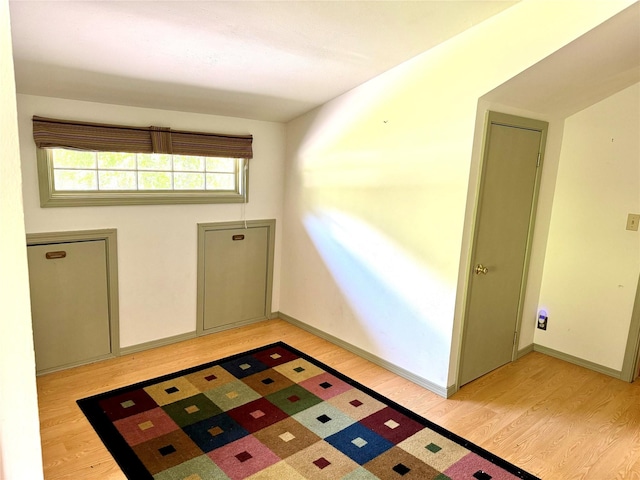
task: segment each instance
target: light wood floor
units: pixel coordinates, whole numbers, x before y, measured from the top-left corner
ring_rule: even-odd
[[[102,480],[120,480],[125,478],[76,405],[77,399],[210,361],[266,344],[281,340],[301,350],[393,400],[546,480],[560,479],[626,480],[640,479],[640,383],[629,384],[538,353],[532,353],[464,387],[450,399],[444,399],[338,347],[280,320],[272,320],[191,340],[185,342],[38,377],[38,386],[45,479]]]

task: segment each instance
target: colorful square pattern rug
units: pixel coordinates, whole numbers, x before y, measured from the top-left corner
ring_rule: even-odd
[[[277,343],[172,374],[80,400],[78,404],[127,477],[133,480],[237,480],[241,479],[262,480],[341,479],[345,480],[404,479],[431,480],[505,480],[538,478],[421,417],[284,343]]]

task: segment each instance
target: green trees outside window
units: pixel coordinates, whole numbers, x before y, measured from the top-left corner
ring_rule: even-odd
[[[220,203],[246,201],[246,159],[163,154],[143,154],[115,152],[92,152],[56,148],[52,149],[39,149],[38,156],[42,206],[105,205],[167,203]]]

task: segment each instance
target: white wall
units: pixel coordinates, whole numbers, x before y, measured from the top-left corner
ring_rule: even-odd
[[[470,246],[465,230],[467,199],[475,196],[475,186],[468,183],[476,165],[471,163],[477,104],[479,97],[626,7],[630,2],[591,2],[588,9],[583,2],[523,2],[287,125],[287,151],[284,248],[281,308],[283,312],[411,372],[442,388],[455,382],[455,362],[450,369],[450,358],[456,359],[461,318],[461,289],[467,272],[460,257]]]
[[[33,141],[31,119],[33,115],[74,120],[146,126],[152,125],[167,126],[175,129],[253,135],[254,158],[250,161],[249,182],[249,202],[245,209],[247,220],[276,218],[276,242],[272,310],[278,311],[280,269],[284,150],[284,125],[276,123],[217,116],[101,104],[33,96],[18,95],[18,105],[26,229],[27,233],[108,228],[116,228],[118,237],[120,328],[121,348],[195,331],[196,327],[197,223],[240,220],[242,216],[241,204],[41,208],[39,203],[35,145]]]
[[[566,119],[564,136],[556,185],[539,305],[549,316],[548,330],[536,330],[534,343],[616,370],[621,370],[640,269],[640,233],[625,230],[627,214],[640,212],[640,85],[636,84]]]
[[[2,308],[0,325],[0,479],[13,480],[30,479],[37,480],[43,478],[35,374],[35,361],[32,335],[23,210],[21,191],[21,179],[16,105],[8,1],[0,0],[0,93],[0,253],[0,304]]]

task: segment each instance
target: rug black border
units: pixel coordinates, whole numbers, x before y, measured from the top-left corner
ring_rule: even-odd
[[[98,405],[100,400],[125,392],[142,388],[157,383],[188,374],[248,355],[251,355],[265,349],[279,346],[289,350],[363,392],[393,408],[405,415],[464,447],[523,480],[542,480],[496,455],[454,433],[367,387],[309,355],[284,342],[279,341],[175,372],[77,400],[77,404],[103,443],[127,478],[138,480],[154,479],[132,450],[110,420]]]

